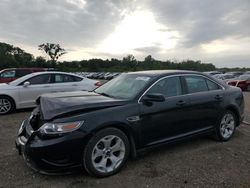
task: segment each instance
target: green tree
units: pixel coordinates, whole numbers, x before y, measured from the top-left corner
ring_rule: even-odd
[[[154,61],[156,61],[151,57],[153,56],[149,55],[145,57],[144,62],[146,62],[150,63]]]
[[[42,44],[38,46],[38,50],[44,51],[50,58],[53,64],[55,64],[59,57],[65,54],[66,52],[66,50],[62,48],[61,48],[59,44],[47,43],[43,43],[45,44]]]
[[[127,55],[129,56],[123,57],[123,58],[122,62],[127,66],[128,66],[129,69],[135,71],[138,64],[138,62],[132,54]]]
[[[34,59],[33,55],[26,52],[20,48],[19,47],[15,47],[12,45],[5,43],[1,43],[0,41],[0,59],[1,65],[0,63],[0,68],[17,67],[21,67],[29,65],[29,63],[33,61]]]
[[[40,56],[38,56],[38,58],[37,56],[35,60],[34,63],[37,67],[47,67],[48,66],[47,63],[46,59],[44,57]]]

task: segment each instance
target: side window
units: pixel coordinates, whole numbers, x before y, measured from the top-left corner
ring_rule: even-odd
[[[31,71],[29,70],[17,70],[16,73],[16,77],[21,77],[31,73]]]
[[[74,80],[75,82],[79,82],[83,80],[83,78],[78,77],[74,76]]]
[[[206,78],[207,85],[209,90],[217,90],[222,88],[217,84],[207,79]]]
[[[10,70],[12,71],[6,71],[1,74],[1,77],[4,78],[15,78],[16,74],[16,71],[14,70]]]
[[[158,93],[162,94],[167,97],[175,96],[183,94],[182,93],[180,79],[179,77],[169,77],[171,78],[166,78],[156,83],[148,92],[151,93]]]
[[[59,74],[55,75],[55,83],[62,83],[63,82],[63,78],[62,75],[57,75]]]
[[[55,83],[59,83],[70,82],[74,82],[75,81],[74,77],[70,75],[56,74],[55,77]]]
[[[27,80],[26,81],[30,82],[31,85],[46,84],[50,83],[51,75],[49,74],[43,74],[45,75],[41,75],[35,76]]]
[[[208,91],[208,89],[205,78],[198,76],[186,76],[183,78],[185,78],[187,86],[188,92],[189,93],[194,93],[199,92]]]

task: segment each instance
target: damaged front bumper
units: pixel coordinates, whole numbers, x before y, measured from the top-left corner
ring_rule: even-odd
[[[71,173],[77,170],[81,167],[81,160],[84,143],[84,133],[79,131],[69,134],[60,135],[56,137],[48,138],[43,138],[40,134],[39,136],[39,131],[34,131],[31,126],[28,119],[24,120],[19,130],[17,140],[16,138],[15,144],[19,154],[22,155],[26,162],[29,167],[38,172],[44,174],[60,174]]]

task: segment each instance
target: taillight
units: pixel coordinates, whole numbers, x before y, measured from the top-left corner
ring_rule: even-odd
[[[101,82],[96,82],[94,85],[98,87],[100,87],[102,85]]]

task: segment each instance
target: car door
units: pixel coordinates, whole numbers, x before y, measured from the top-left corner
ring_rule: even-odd
[[[17,86],[18,88],[19,95],[20,99],[20,103],[19,103],[21,107],[30,107],[35,106],[35,101],[41,94],[50,93],[53,89],[51,83],[51,74],[40,74],[42,75],[37,75],[26,80]],[[29,85],[25,86],[24,82],[29,82]]]
[[[81,83],[80,85],[81,78],[73,76],[73,75],[64,74],[60,74],[58,73],[53,75],[53,88],[54,92],[59,92],[76,91],[81,90]]]
[[[141,118],[141,137],[142,145],[146,146],[147,145],[151,145],[159,143],[176,138],[184,131],[182,130],[189,127],[186,124],[186,120],[189,118],[186,113],[188,104],[188,96],[183,94],[180,77],[176,76],[167,77],[160,80],[156,83],[147,91],[145,95],[149,93],[156,93],[163,94],[165,98],[165,102],[152,102],[152,104],[146,104],[140,101],[139,106],[140,104]],[[186,133],[190,130],[186,129]]]
[[[188,111],[187,114],[190,117],[187,121],[193,131],[204,131],[211,128],[215,125],[218,118],[223,112],[223,105],[224,91],[222,87],[218,84],[211,80],[206,77],[198,75],[187,75],[182,77],[184,83],[186,87],[186,91],[189,97]]]

